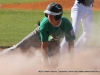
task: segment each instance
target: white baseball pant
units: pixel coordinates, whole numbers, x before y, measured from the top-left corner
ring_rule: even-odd
[[[82,34],[76,42],[75,44],[75,48],[85,48],[86,43],[87,43],[92,35],[92,31],[93,27],[92,29],[93,25],[93,16],[92,5],[87,7],[87,6],[82,5],[84,4],[75,3],[72,8],[71,11],[71,13],[72,23],[75,34],[76,36],[78,34],[80,27],[81,23],[83,28],[83,33]],[[65,39],[64,38],[61,44],[61,48],[60,51],[63,52],[64,52],[65,49],[66,51],[67,47],[67,43]],[[77,39],[77,36],[76,37]]]

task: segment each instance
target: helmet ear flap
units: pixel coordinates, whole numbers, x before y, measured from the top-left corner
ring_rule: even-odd
[[[45,12],[45,16],[48,17],[48,16]]]
[[[58,20],[61,18],[62,14],[58,15],[57,16],[56,14],[55,19]]]

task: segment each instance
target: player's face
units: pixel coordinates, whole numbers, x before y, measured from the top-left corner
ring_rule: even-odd
[[[53,25],[55,24],[56,20],[55,21],[55,16],[48,14],[48,18],[50,23]]]

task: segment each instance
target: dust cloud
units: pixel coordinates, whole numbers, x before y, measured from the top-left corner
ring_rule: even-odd
[[[59,65],[56,69],[46,68],[43,67],[43,63],[41,59],[41,55],[35,55],[32,53],[26,52],[28,53],[23,53],[19,51],[20,52],[15,52],[15,53],[13,52],[5,55],[1,55],[0,58],[0,75],[48,75],[46,74],[53,75],[95,75],[93,74],[98,75],[100,74],[100,51],[99,49],[95,49],[91,48],[93,49],[77,50],[76,51],[74,55],[72,60],[71,58],[70,60],[70,56],[69,54],[65,54],[61,55],[59,63]]]

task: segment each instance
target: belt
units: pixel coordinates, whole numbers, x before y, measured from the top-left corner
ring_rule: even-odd
[[[92,5],[90,4],[84,4],[80,2],[78,2],[78,3],[83,5],[87,7],[90,7]],[[93,8],[93,3],[92,6]]]

